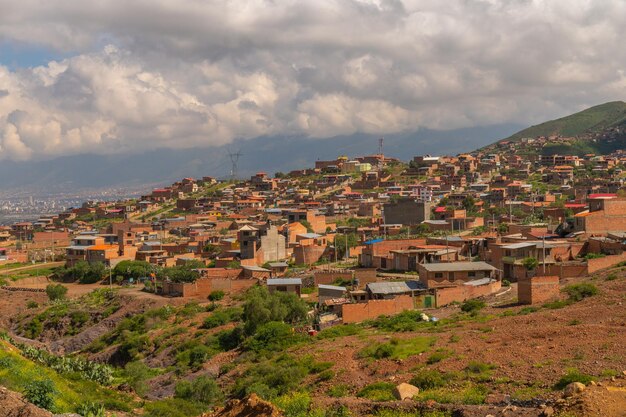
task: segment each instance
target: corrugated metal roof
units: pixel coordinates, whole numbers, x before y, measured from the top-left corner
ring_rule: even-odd
[[[422,266],[429,272],[446,272],[469,271],[479,271],[490,270],[488,271],[498,270],[495,267],[485,262],[479,261],[481,262],[462,262],[440,263],[423,264]]]
[[[374,294],[400,294],[408,292],[417,290],[426,289],[425,285],[418,281],[400,281],[396,282],[379,282],[371,283],[367,284],[367,288]]]
[[[299,278],[276,278],[272,279],[267,279],[267,285],[269,286],[284,285],[302,285],[302,280]]]
[[[339,291],[347,291],[347,289],[346,288],[341,286],[327,285],[323,284],[319,284],[318,287],[319,289],[323,289]]]

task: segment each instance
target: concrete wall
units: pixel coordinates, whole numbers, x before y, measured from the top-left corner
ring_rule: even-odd
[[[420,203],[416,202],[412,199],[404,199],[396,202],[390,203],[384,205],[384,217],[385,223],[390,224],[416,225],[430,218],[431,203]]]
[[[351,304],[344,304],[342,307],[342,311],[343,323],[355,323],[377,318],[381,315],[394,315],[406,310],[410,310],[414,309],[414,304],[413,299],[409,296],[400,296],[393,299],[387,300],[371,300],[365,303]]]
[[[523,304],[535,304],[544,303],[558,298],[560,293],[559,280],[559,276],[534,276],[536,277],[521,279],[518,283],[518,301]]]

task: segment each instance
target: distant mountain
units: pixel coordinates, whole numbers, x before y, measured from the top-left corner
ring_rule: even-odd
[[[614,101],[595,106],[574,114],[561,118],[536,125],[522,130],[505,139],[506,140],[519,140],[523,138],[534,138],[540,136],[544,136],[559,135],[565,137],[576,137],[588,134],[600,133],[610,128],[619,126],[626,125],[626,103],[621,101]]]
[[[286,171],[314,166],[315,160],[335,158],[340,155],[356,156],[376,153],[378,149],[378,135],[355,134],[324,139],[278,136],[241,140],[227,146],[176,150],[170,149],[161,149],[133,155],[83,155],[62,157],[50,160],[18,162],[4,161],[0,162],[0,190],[20,190],[35,194],[52,193],[71,190],[119,187],[135,187],[147,184],[165,184],[187,176],[196,177],[207,175],[222,177],[230,175],[231,163],[228,154],[229,150],[241,150],[242,154],[238,162],[238,173],[241,178],[262,170],[272,174],[278,171]],[[521,126],[513,124],[502,124],[489,126],[442,131],[426,130],[384,136],[384,154],[406,161],[418,154],[455,154],[472,150],[517,131]]]

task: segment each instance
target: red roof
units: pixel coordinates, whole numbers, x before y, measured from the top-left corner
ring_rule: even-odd
[[[617,194],[611,193],[599,193],[597,194],[589,194],[587,198],[589,199],[604,198],[613,198],[617,197]]]
[[[578,203],[567,203],[563,206],[566,208],[582,208],[586,207],[586,204]]]
[[[446,207],[436,207],[434,211],[438,213],[444,212],[446,211]]]

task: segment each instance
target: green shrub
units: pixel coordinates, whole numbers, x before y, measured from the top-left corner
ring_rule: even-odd
[[[137,395],[142,396],[147,392],[148,388],[146,381],[150,378],[151,374],[150,368],[143,363],[143,362],[138,361],[127,363],[124,369],[124,373],[127,379],[129,386],[134,390]]]
[[[533,313],[539,310],[537,307],[525,307],[519,310],[518,315],[526,315],[532,313]]]
[[[482,309],[486,306],[485,302],[477,299],[471,299],[463,302],[461,306],[461,311],[471,313],[476,312]]]
[[[56,391],[53,381],[49,379],[45,379],[43,380],[36,380],[27,384],[24,393],[25,398],[31,403],[41,408],[51,411],[54,403],[54,398]]]
[[[193,401],[199,403],[209,406],[217,404],[223,400],[224,396],[220,388],[213,378],[206,376],[201,376],[190,382],[190,381],[183,380],[177,383],[175,387],[175,397]]]
[[[77,413],[83,417],[106,417],[106,409],[102,404],[98,404],[94,402],[87,402],[82,404],[77,407]]]
[[[349,389],[348,385],[344,384],[339,384],[331,386],[328,390],[327,393],[330,397],[337,398],[344,397],[348,395]]]
[[[510,287],[511,283],[509,280],[505,279],[503,280],[502,281],[502,286],[506,287]]]
[[[544,309],[545,308],[552,309],[558,309],[563,308],[571,304],[573,302],[570,300],[559,300],[551,302],[550,302],[543,304]]]
[[[410,356],[419,354],[426,351],[435,343],[436,339],[433,337],[428,337],[419,336],[409,339],[393,339],[385,343],[376,343],[369,345],[360,352],[361,357],[369,357],[377,359],[389,358],[398,359],[405,359]]]
[[[245,349],[259,353],[264,351],[273,352],[282,351],[289,347],[302,341],[307,340],[305,336],[294,332],[293,328],[289,324],[278,322],[270,322],[259,327],[254,335],[246,340],[243,345]]]
[[[67,287],[64,286],[60,284],[49,284],[46,288],[46,293],[49,299],[52,301],[60,300],[65,298],[68,290]]]
[[[345,325],[340,325],[331,327],[323,330],[318,333],[317,337],[320,339],[331,339],[341,337],[356,335],[362,332],[362,327],[354,324],[347,324]]]
[[[443,373],[436,370],[428,369],[421,369],[410,381],[411,384],[423,390],[428,390],[443,387],[448,384],[449,376]]]
[[[183,417],[196,416],[205,411],[206,407],[201,404],[179,398],[170,398],[146,403],[142,417]]]
[[[563,389],[569,384],[573,382],[578,382],[582,383],[586,385],[590,383],[593,379],[593,377],[589,375],[581,373],[576,369],[572,368],[567,370],[566,374],[562,376],[559,380],[554,386],[555,389]]]
[[[391,332],[406,332],[416,330],[429,324],[421,320],[421,312],[414,310],[408,310],[393,316],[381,316],[368,323],[373,326],[380,329]]]
[[[318,374],[318,380],[321,381],[326,381],[330,380],[335,377],[335,373],[333,370],[329,369],[323,371]]]
[[[250,365],[246,371],[235,382],[233,389],[233,393],[237,398],[242,398],[254,392],[261,397],[268,400],[292,391],[299,390],[301,381],[309,374],[309,363],[301,358],[297,359],[288,355],[281,355],[276,358],[271,360],[266,360]]]
[[[357,397],[367,398],[373,401],[393,401],[395,398],[393,392],[395,385],[391,383],[385,382],[378,382],[367,385],[363,388],[357,393]]]
[[[39,304],[33,300],[29,300],[26,305],[28,309],[32,309],[40,307],[39,306]]]
[[[612,281],[617,279],[618,277],[616,273],[612,273],[608,275],[607,276],[605,279],[607,281]]]
[[[575,301],[580,301],[585,298],[598,294],[598,290],[593,284],[587,283],[577,283],[579,284],[574,284],[564,287],[563,291],[568,294],[570,300]]]
[[[434,364],[439,362],[449,357],[452,354],[448,351],[443,349],[439,349],[434,353],[430,355],[427,359],[427,363],[430,364]]]
[[[476,374],[482,374],[487,373],[492,370],[496,368],[496,366],[492,364],[478,362],[476,361],[472,361],[466,366],[465,370],[469,373]]]
[[[291,392],[293,393],[286,394],[279,397],[274,400],[275,405],[283,411],[285,417],[304,417],[309,415],[309,410],[312,402],[309,394],[304,392]]]
[[[211,301],[218,301],[224,298],[225,294],[225,292],[221,290],[217,290],[213,291],[209,294],[208,299]]]

